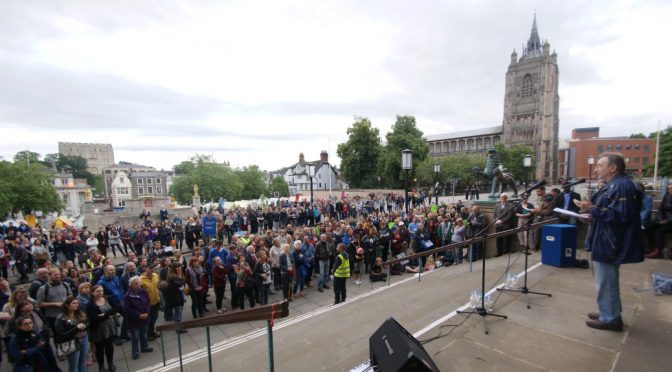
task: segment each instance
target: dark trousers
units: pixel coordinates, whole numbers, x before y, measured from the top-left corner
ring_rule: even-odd
[[[502,256],[500,255],[505,254],[509,253],[510,249],[510,245],[511,235],[503,237],[497,238],[497,256]],[[498,232],[506,230],[510,230],[509,229],[508,227],[499,227],[495,230]]]
[[[273,279],[274,289],[278,291],[280,290],[281,286],[281,276],[280,267],[275,267],[273,268],[272,269]]]
[[[147,333],[150,335],[154,333],[155,333],[155,325],[158,318],[160,307],[161,307],[161,303],[160,302],[154,305],[151,305],[149,316],[149,321]]]
[[[286,300],[290,298],[291,278],[289,274],[290,273],[282,273],[281,276],[281,282],[283,297]]]
[[[230,288],[231,294],[231,305],[232,309],[234,309],[238,307],[238,305],[236,293],[236,279],[229,279]]]
[[[225,285],[220,287],[214,287],[215,296],[216,300],[215,301],[217,310],[219,310],[222,308],[222,304],[225,290],[226,289]]]
[[[336,277],[335,276],[333,285],[334,289],[335,299],[335,304],[343,302],[346,300],[346,282],[347,278]]]
[[[242,310],[244,309],[245,305],[244,306],[245,297],[247,297],[249,301],[251,309],[255,307],[255,299],[254,299],[252,287],[247,286],[249,287],[238,287],[236,288],[236,292],[238,307]]]
[[[474,261],[478,260],[482,258],[483,258],[483,241],[478,241],[480,242],[473,243],[471,247],[471,259]]]
[[[96,359],[98,363],[100,371],[104,369],[104,362],[106,357],[108,365],[108,370],[110,366],[114,365],[114,346],[112,341],[112,337],[95,343],[95,351]]]
[[[672,232],[672,221],[668,222],[670,223],[664,224],[656,223],[654,222],[650,228],[653,232],[654,242],[654,248],[662,250],[665,248],[665,237],[667,233]]]

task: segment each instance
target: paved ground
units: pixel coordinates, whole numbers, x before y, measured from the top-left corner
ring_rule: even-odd
[[[507,320],[487,317],[485,321],[491,334],[485,336],[482,317],[459,315],[450,317],[452,312],[467,303],[469,291],[480,287],[480,265],[470,272],[468,264],[439,269],[422,276],[421,281],[409,274],[395,278],[391,287],[377,282],[373,288],[368,284],[360,286],[348,285],[348,302],[333,307],[331,293],[318,293],[310,289],[306,298],[290,303],[290,318],[277,322],[274,328],[275,370],[280,371],[347,371],[368,360],[368,339],[387,317],[393,317],[420,340],[427,340],[440,334],[447,335],[424,345],[441,370],[487,370],[510,371],[566,370],[577,371],[631,371],[668,370],[672,357],[672,297],[635,292],[632,287],[649,287],[652,271],[672,272],[672,261],[650,260],[640,264],[623,266],[621,272],[621,288],[626,328],[622,333],[592,330],[584,325],[586,312],[595,310],[595,294],[591,270],[562,268],[538,265],[539,255],[534,253],[530,260],[529,290],[553,293],[552,297],[530,295],[531,310],[525,307],[524,297],[518,293],[505,293],[498,296],[494,312],[509,316]],[[253,322],[212,328],[213,371],[239,370],[258,371],[268,369],[265,322]],[[159,341],[153,343],[154,353],[144,355],[138,360],[131,360],[128,343],[116,351],[118,370],[146,371],[179,370],[176,335],[164,335],[168,366],[163,369]],[[185,370],[207,370],[208,364],[204,330],[192,330],[181,339]],[[487,288],[502,282],[501,278],[506,271],[508,256],[487,260]],[[523,270],[522,258],[512,264],[510,271],[517,274]]]

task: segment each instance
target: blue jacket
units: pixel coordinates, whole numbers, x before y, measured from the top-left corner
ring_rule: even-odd
[[[588,247],[592,252],[592,260],[603,263],[618,264],[636,263],[644,261],[644,247],[641,226],[640,213],[642,206],[642,193],[628,177],[622,174],[614,177],[591,198],[593,205],[590,211],[592,218],[591,229],[587,239]]]
[[[226,249],[222,248],[220,252],[217,251],[217,249],[211,249],[208,255],[208,263],[212,268],[213,264],[213,259],[218,256],[220,257],[222,264],[226,264],[226,260],[228,255],[229,255]]]
[[[102,286],[104,289],[104,294],[108,299],[112,305],[112,306],[123,307],[124,303],[124,294],[121,285],[119,277],[114,274],[111,278],[101,277],[97,284]]]

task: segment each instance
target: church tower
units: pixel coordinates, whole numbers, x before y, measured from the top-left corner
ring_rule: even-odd
[[[513,51],[506,75],[506,80],[504,104],[503,137],[502,142],[508,146],[513,145],[524,145],[534,148],[536,168],[535,175],[536,180],[557,180],[559,109],[557,53],[549,54],[550,46],[548,42],[541,43],[537,28],[536,17],[535,13],[531,32],[527,45],[523,47],[522,56],[518,58],[516,51]]]

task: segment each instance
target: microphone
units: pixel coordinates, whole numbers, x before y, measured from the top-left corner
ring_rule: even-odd
[[[567,188],[568,189],[576,185],[587,182],[585,178],[583,178],[565,184],[563,185],[562,186],[563,189]]]
[[[533,190],[537,189],[546,185],[546,180],[542,180],[538,182],[529,187],[528,189],[523,192],[523,194],[530,194]]]

